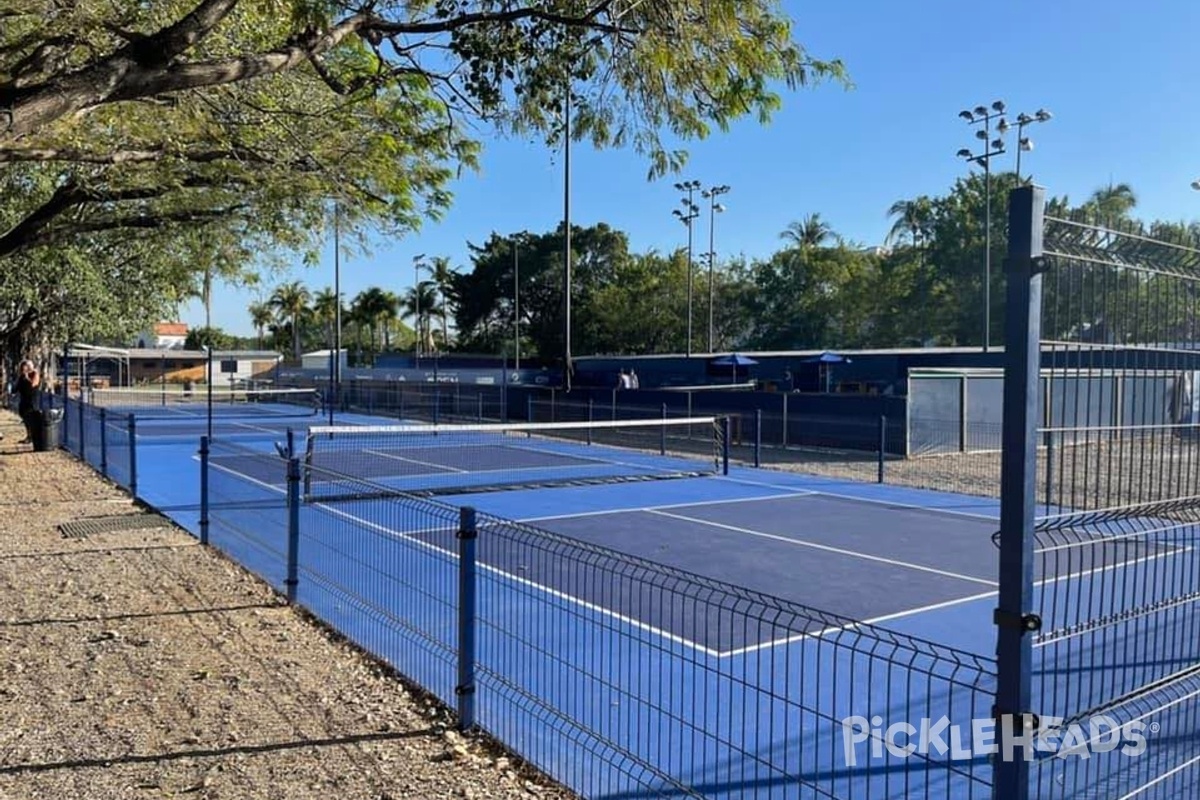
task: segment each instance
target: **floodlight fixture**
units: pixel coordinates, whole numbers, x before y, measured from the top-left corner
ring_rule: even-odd
[[[992,102],[992,109],[997,113],[1004,113],[1006,107],[1004,102],[1000,100]]]
[[[975,107],[974,111],[974,115],[978,117],[984,117],[988,116],[988,111],[987,107],[981,105]]]

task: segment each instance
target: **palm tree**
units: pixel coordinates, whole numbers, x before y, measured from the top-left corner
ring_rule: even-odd
[[[385,319],[389,306],[388,293],[378,287],[368,287],[355,297],[354,304],[358,309],[362,318],[368,321],[371,336],[370,340],[372,349],[377,352],[379,340],[378,333],[379,324]]]
[[[269,304],[262,302],[253,302],[248,308],[251,318],[252,324],[256,330],[258,342],[258,348],[261,350],[264,346],[264,329],[275,320],[274,312]]]
[[[325,287],[313,298],[312,311],[314,319],[325,327],[327,341],[332,349],[334,341],[333,328],[337,319],[337,305],[338,299],[331,287]]]
[[[922,241],[926,238],[932,215],[932,202],[929,197],[923,195],[911,200],[899,200],[890,205],[887,216],[896,219],[885,240],[889,244],[900,241],[905,235],[909,236],[913,246],[919,249]]]
[[[401,302],[401,316],[406,319],[415,319],[415,340],[421,348],[430,351],[434,350],[434,345],[427,322],[438,304],[438,300],[435,288],[428,282],[421,282],[418,287],[410,288],[404,296]]]
[[[1110,182],[1108,186],[1100,188],[1093,192],[1084,207],[1094,224],[1111,224],[1128,219],[1131,212],[1137,203],[1137,197],[1129,184],[1125,183],[1114,184]]]
[[[805,249],[819,247],[827,240],[836,236],[829,224],[821,220],[819,213],[814,213],[805,216],[802,221],[792,221],[779,236],[787,242],[790,248]]]
[[[448,324],[447,319],[450,307],[454,301],[454,280],[457,275],[456,271],[452,266],[448,257],[440,256],[434,258],[430,269],[431,277],[440,298],[439,308],[442,325],[442,340],[444,346],[448,341]]]
[[[384,339],[384,351],[391,351],[391,335],[393,324],[398,317],[401,300],[398,295],[390,291],[382,291],[383,296],[379,316],[382,324]]]
[[[300,326],[302,318],[307,314],[310,297],[310,291],[299,281],[294,281],[277,288],[268,301],[270,306],[278,311],[279,316],[289,321],[292,329],[292,342],[293,358],[299,362],[301,355],[301,345]]]

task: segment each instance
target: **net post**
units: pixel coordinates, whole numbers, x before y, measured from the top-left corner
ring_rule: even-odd
[[[754,466],[757,468],[761,467],[762,416],[762,412],[761,408],[755,408],[754,436],[753,446],[754,456]]]
[[[664,456],[666,455],[667,433],[667,426],[668,412],[667,403],[663,402],[661,406],[661,415],[663,423],[661,427],[660,444],[660,455]]]
[[[885,467],[887,440],[887,419],[886,415],[881,415],[879,419],[878,428],[878,451],[877,474],[877,483],[883,484],[885,477]]]
[[[460,730],[471,729],[475,723],[475,657],[476,641],[475,632],[477,579],[476,574],[476,546],[478,534],[475,508],[463,506],[460,510],[459,527],[457,533],[459,562],[458,579],[458,650],[457,683],[454,690],[457,700],[458,726]]]
[[[294,458],[296,453],[295,448],[295,437],[293,428],[289,427],[286,431],[286,436],[287,456],[289,459]]]
[[[721,470],[723,475],[729,475],[730,447],[731,419],[729,416],[725,416],[720,419],[721,431]]]
[[[136,415],[130,413],[128,417],[129,459],[130,492],[134,500],[137,500],[138,480],[137,472],[136,421]]]
[[[199,452],[200,462],[200,512],[199,527],[200,543],[206,546],[209,542],[209,456],[210,452],[208,436],[201,436]]]
[[[298,557],[300,517],[300,460],[293,456],[287,460],[287,494],[288,526],[286,575],[285,584],[287,601],[290,605],[295,603],[298,580]]]
[[[998,755],[995,761],[994,784],[997,797],[1025,800],[1030,799],[1030,751],[1037,724],[1031,709],[1032,681],[1032,634],[1040,628],[1040,620],[1032,611],[1033,600],[1038,404],[1037,386],[1040,369],[1041,315],[1045,189],[1027,184],[1010,192],[1008,252],[1005,263],[1006,281],[1005,329],[998,604],[993,616],[997,631],[997,682],[994,715],[996,719]]]
[[[108,477],[107,449],[106,418],[106,409],[102,407],[99,411],[99,416],[100,434],[99,438],[100,446],[100,465],[101,475],[106,478]]]

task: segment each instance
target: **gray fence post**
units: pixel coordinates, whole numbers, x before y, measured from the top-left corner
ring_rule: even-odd
[[[86,462],[86,424],[85,420],[87,407],[81,400],[79,407],[79,456],[81,460]]]
[[[200,543],[206,546],[209,542],[209,440],[207,436],[201,436],[199,453],[200,459],[200,517],[199,521]]]
[[[298,582],[298,558],[300,507],[300,460],[292,456],[287,463],[287,501],[288,517],[287,558],[285,583],[287,602],[292,605],[295,601]]]
[[[475,653],[476,643],[475,630],[476,608],[476,544],[478,533],[476,523],[476,510],[471,507],[462,507],[460,511],[460,523],[457,535],[459,556],[458,588],[459,592],[458,615],[458,674],[455,692],[457,699],[458,724],[459,730],[467,730],[475,725]]]
[[[1046,453],[1045,461],[1046,465],[1045,485],[1044,486],[1045,512],[1048,516],[1051,512],[1051,506],[1053,495],[1053,475],[1055,464],[1054,456],[1055,457],[1053,433],[1047,430],[1044,434],[1044,438]]]
[[[129,452],[130,492],[134,500],[137,500],[138,480],[137,472],[136,417],[134,414],[129,414],[128,419]]]
[[[885,479],[885,469],[887,438],[887,419],[886,415],[881,415],[879,420],[878,437],[878,453],[877,476],[877,483],[883,484]]]
[[[660,455],[665,456],[667,448],[667,427],[666,423],[668,418],[668,411],[667,402],[661,403],[661,417],[663,422],[660,433]]]
[[[725,416],[721,418],[721,425],[722,439],[721,446],[722,450],[721,455],[721,470],[723,475],[729,475],[730,447],[731,425],[731,420],[729,416]]]
[[[754,436],[753,448],[754,450],[754,466],[758,469],[761,465],[762,419],[762,409],[755,409]]]
[[[789,395],[786,393],[782,395],[782,422],[781,445],[785,449],[788,445],[788,432],[789,414],[788,403]]]
[[[1037,439],[1042,287],[1045,189],[1025,185],[1010,192],[1008,255],[1006,259],[1005,360],[1003,396],[1003,439],[1001,481],[999,598],[993,621],[997,627],[997,690],[995,712],[997,726],[994,788],[997,796],[1013,800],[1029,800],[1030,760],[1038,718],[1031,712],[1032,674],[1032,634],[1041,627],[1041,619],[1031,611],[1033,598]]]
[[[106,409],[102,408],[99,411],[99,417],[100,433],[99,437],[100,447],[100,465],[101,475],[106,478],[108,477],[107,440],[107,434],[106,430],[107,426],[106,413]]]

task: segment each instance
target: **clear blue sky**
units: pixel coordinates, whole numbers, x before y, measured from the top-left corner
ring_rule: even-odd
[[[1054,120],[1027,128],[1036,149],[1022,155],[1022,170],[1051,193],[1079,200],[1110,181],[1131,183],[1138,195],[1140,218],[1200,219],[1200,194],[1189,187],[1200,174],[1200,60],[1197,56],[1200,4],[1190,0],[1024,0],[973,4],[943,0],[823,0],[785,0],[798,38],[815,56],[843,58],[855,86],[848,91],[831,84],[786,94],[783,109],[769,127],[747,120],[728,133],[690,144],[691,160],[684,174],[647,183],[645,161],[631,151],[596,151],[585,145],[572,149],[572,222],[581,226],[604,221],[629,234],[633,251],[668,251],[686,243],[686,228],[669,215],[681,196],[671,185],[682,178],[732,186],[715,229],[718,258],[767,256],[779,247],[779,231],[810,212],[819,212],[841,235],[865,244],[881,244],[890,226],[885,210],[896,199],[943,193],[967,167],[954,155],[960,147],[974,147],[973,129],[956,116],[960,110],[1003,99],[1012,113],[1049,108]],[[372,255],[342,259],[342,288],[347,300],[369,284],[400,292],[412,285],[414,254],[443,255],[469,269],[467,242],[483,242],[492,231],[550,231],[562,219],[562,155],[542,146],[502,140],[487,144],[481,172],[458,181],[454,206],[444,220],[400,241],[375,241]],[[252,333],[246,308],[255,292],[221,285],[214,291],[213,324],[240,336]],[[333,257],[328,251],[318,267],[295,267],[290,274],[315,290],[333,284]],[[183,322],[203,325],[203,306],[195,301],[184,308]],[[697,252],[707,247],[707,213],[696,223]],[[1012,169],[1012,155],[993,161],[995,169]],[[286,279],[269,275],[264,292]]]

